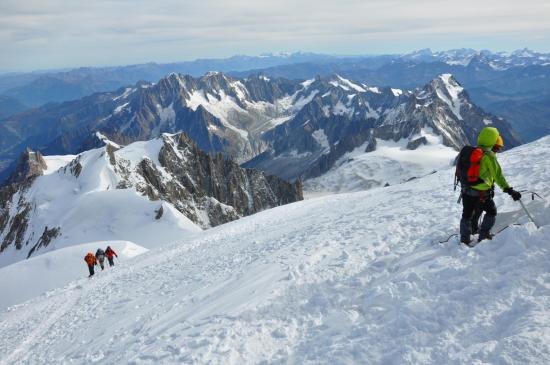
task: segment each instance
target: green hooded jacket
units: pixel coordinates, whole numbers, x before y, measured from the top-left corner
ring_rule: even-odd
[[[485,182],[472,186],[473,189],[484,191],[489,190],[495,183],[503,190],[510,188],[502,172],[500,165],[497,160],[496,156],[492,149],[496,142],[499,135],[498,129],[491,127],[485,127],[480,133],[478,138],[477,145],[483,149],[484,153],[480,164],[479,177]]]

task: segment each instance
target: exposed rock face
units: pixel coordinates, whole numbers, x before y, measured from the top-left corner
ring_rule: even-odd
[[[182,133],[173,136],[163,135],[163,145],[158,155],[159,167],[151,159],[143,159],[137,166],[136,171],[142,179],[136,185],[136,189],[146,195],[152,200],[161,200],[170,202],[179,210],[192,220],[203,227],[214,226],[279,205],[285,204],[303,199],[300,184],[292,184],[273,176],[267,176],[261,171],[241,168],[234,162],[219,154],[212,156],[203,152],[186,134]],[[209,219],[205,220],[201,212],[205,212]],[[129,179],[126,186],[132,183]],[[191,200],[195,204],[188,204]],[[163,178],[168,175],[169,179]]]
[[[67,103],[65,110],[53,117],[62,119],[62,125],[67,124],[68,131],[53,131],[59,134],[44,151],[49,154],[75,153],[98,146],[92,132],[99,131],[113,142],[124,145],[141,140],[148,140],[159,136],[164,133],[186,132],[201,149],[210,153],[221,152],[225,155],[240,162],[250,159],[266,148],[259,136],[271,119],[289,115],[288,110],[278,104],[279,100],[292,93],[299,83],[283,80],[272,81],[258,76],[243,80],[235,80],[223,74],[212,72],[198,79],[186,75],[170,74],[154,85],[143,83],[123,89],[116,93],[107,93],[86,98],[75,102]]]
[[[24,193],[30,185],[33,177],[29,177],[28,181],[11,184],[0,188],[0,252],[12,244],[20,250],[27,242],[24,237],[28,227],[29,215],[32,210],[32,205],[27,202],[23,197]],[[16,209],[11,210],[12,206],[16,206]]]
[[[32,247],[27,256],[28,259],[35,251],[36,250],[41,248],[42,247],[47,247],[52,240],[60,236],[61,232],[60,228],[59,227],[55,227],[50,229],[46,226],[41,236],[36,244]],[[17,248],[20,249],[20,247]]]
[[[25,237],[29,221],[29,216],[32,210],[32,204],[29,204],[24,198],[25,191],[31,186],[34,179],[38,176],[42,175],[47,166],[43,156],[38,152],[27,149],[19,157],[17,166],[8,180],[7,184],[0,188],[0,253],[12,243],[18,250],[30,242]],[[9,209],[15,205],[17,209]]]
[[[8,180],[8,184],[22,182],[34,177],[42,175],[44,170],[48,168],[41,153],[39,152],[35,152],[27,148],[20,156],[16,168]]]
[[[216,226],[262,210],[303,199],[301,182],[291,183],[257,170],[241,168],[238,164],[219,154],[213,156],[203,152],[185,133],[171,135],[163,134],[160,138],[123,147],[105,139],[105,147],[79,154],[58,170],[39,177],[48,166],[45,159],[29,150],[21,158],[22,163],[14,175],[13,182],[0,188],[0,253],[13,246],[18,251],[24,251],[23,257],[29,257],[45,250],[55,241],[62,238],[68,228],[74,229],[80,222],[71,218],[72,203],[50,198],[48,190],[55,186],[57,196],[70,197],[76,201],[85,200],[91,193],[95,197],[86,206],[102,194],[114,189],[134,191],[149,199],[161,203],[150,213],[151,220],[162,221],[167,216],[175,217],[171,211],[178,211],[202,228]],[[72,222],[70,228],[54,220],[44,220],[44,208],[61,216],[64,221]],[[112,213],[107,212],[110,218],[121,219]]]
[[[428,141],[422,134],[429,133],[438,137],[443,144],[458,149],[467,144],[476,144],[477,135],[484,126],[490,125],[498,128],[510,147],[518,145],[520,141],[505,121],[486,113],[471,103],[467,94],[460,84],[450,75],[442,75],[420,89],[410,92],[388,88],[370,88],[364,85],[355,83],[337,76],[327,81],[318,79],[308,85],[307,89],[301,92],[310,95],[311,101],[301,109],[293,119],[266,132],[261,138],[267,141],[270,148],[242,166],[258,168],[289,180],[302,176],[304,179],[316,177],[329,170],[340,157],[364,144],[366,152],[376,149],[376,139],[399,141],[407,140],[407,148],[415,149]]]
[[[23,116],[14,116],[9,125],[28,125],[28,129],[40,131],[40,135],[27,139],[26,144],[44,146],[43,151],[48,154],[76,153],[100,145],[94,133],[98,132],[116,144],[126,145],[135,141],[154,139],[164,133],[175,133],[183,131],[205,152],[213,154],[219,153],[240,163],[292,180],[300,176],[308,178],[323,174],[343,154],[368,142],[365,150],[373,150],[376,139],[395,140],[406,139],[410,142],[421,137],[422,132],[428,130],[439,136],[444,144],[457,148],[467,143],[474,143],[478,132],[485,124],[498,127],[510,147],[520,143],[506,123],[474,106],[463,88],[449,73],[439,76],[423,87],[413,91],[372,87],[335,75],[327,78],[317,78],[301,82],[255,75],[244,79],[235,79],[220,73],[210,73],[198,78],[171,73],[156,84],[140,83],[113,93],[96,94],[80,100],[30,111]],[[421,145],[417,142],[409,144],[410,148]],[[10,151],[18,150],[13,145]]]

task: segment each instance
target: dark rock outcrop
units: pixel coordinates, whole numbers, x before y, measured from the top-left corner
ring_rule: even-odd
[[[16,167],[7,182],[7,184],[12,184],[16,183],[23,182],[31,178],[42,175],[44,170],[47,169],[46,163],[41,153],[39,152],[35,152],[27,148],[20,156]]]
[[[60,227],[55,227],[50,229],[46,226],[42,234],[38,240],[38,242],[32,247],[27,256],[28,259],[35,251],[36,250],[42,247],[47,247],[52,240],[60,236],[61,235],[61,231]]]
[[[204,227],[217,225],[273,207],[304,199],[300,183],[291,184],[275,176],[267,176],[261,171],[241,168],[238,164],[218,154],[213,156],[204,152],[185,134],[181,133],[173,136],[163,135],[164,142],[158,157],[161,166],[156,166],[152,160],[146,158],[139,163],[136,171],[143,179],[141,183],[136,184],[136,189],[146,195],[152,200],[161,200],[169,202],[194,222]],[[200,212],[206,212],[208,220],[204,220]]]

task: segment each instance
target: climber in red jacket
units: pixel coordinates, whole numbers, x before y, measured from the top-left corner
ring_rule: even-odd
[[[116,256],[118,259],[118,256],[114,250],[109,246],[108,246],[105,251],[110,267],[114,266],[114,261],[113,256]]]

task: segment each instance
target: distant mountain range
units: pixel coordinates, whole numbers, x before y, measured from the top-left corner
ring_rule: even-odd
[[[260,56],[249,56],[239,55],[224,59],[199,59],[194,61],[162,64],[152,63],[111,67],[85,67],[64,71],[25,73],[16,73],[0,75],[0,94],[10,96],[29,106],[38,106],[50,102],[60,102],[79,99],[97,92],[114,91],[121,87],[134,84],[139,81],[145,81],[154,82],[172,72],[186,74],[197,77],[213,70],[222,71],[242,71],[288,64],[306,62],[325,62],[338,58],[333,56],[319,54],[298,52],[292,53],[265,54]]]
[[[271,54],[255,57],[237,56],[226,59],[207,59],[169,64],[147,64],[115,67],[93,68],[82,68],[66,71],[0,75],[0,93],[5,95],[0,101],[0,119],[44,103],[76,100],[94,93],[112,91],[135,84],[141,80],[145,82],[155,82],[172,72],[198,77],[212,70],[222,71],[236,78],[246,78],[252,75],[264,75],[271,78],[283,77],[289,79],[306,80],[317,76],[328,77],[336,73],[348,79],[369,85],[407,89],[421,87],[442,74],[449,73],[454,75],[468,91],[473,102],[496,115],[505,116],[526,142],[547,134],[548,128],[547,99],[550,95],[550,55],[524,49],[509,53],[464,49],[436,52],[425,49],[408,54],[372,56],[337,56],[307,53]]]
[[[2,95],[0,95],[0,120],[28,109],[28,107],[23,104],[17,99],[13,97]]]
[[[496,125],[505,137],[509,147],[519,144],[519,139],[505,121],[476,107],[456,80],[449,73],[437,77],[422,88],[409,91],[393,88],[373,87],[335,75],[303,81],[295,81],[258,75],[242,79],[236,79],[216,71],[199,78],[178,74],[171,74],[156,83],[140,83],[108,93],[97,93],[79,100],[49,105],[15,115],[0,123],[0,152],[5,176],[21,151],[29,147],[48,155],[58,155],[79,153],[98,146],[97,131],[113,142],[123,145],[157,137],[164,133],[185,132],[203,150],[210,153],[221,153],[246,166],[255,167],[287,179],[318,176],[328,170],[340,156],[367,142],[367,150],[376,148],[376,138],[396,141],[408,138],[411,150],[427,142],[421,134],[428,129],[441,137],[441,143],[456,149],[467,143],[474,143],[477,134],[484,125]]]

